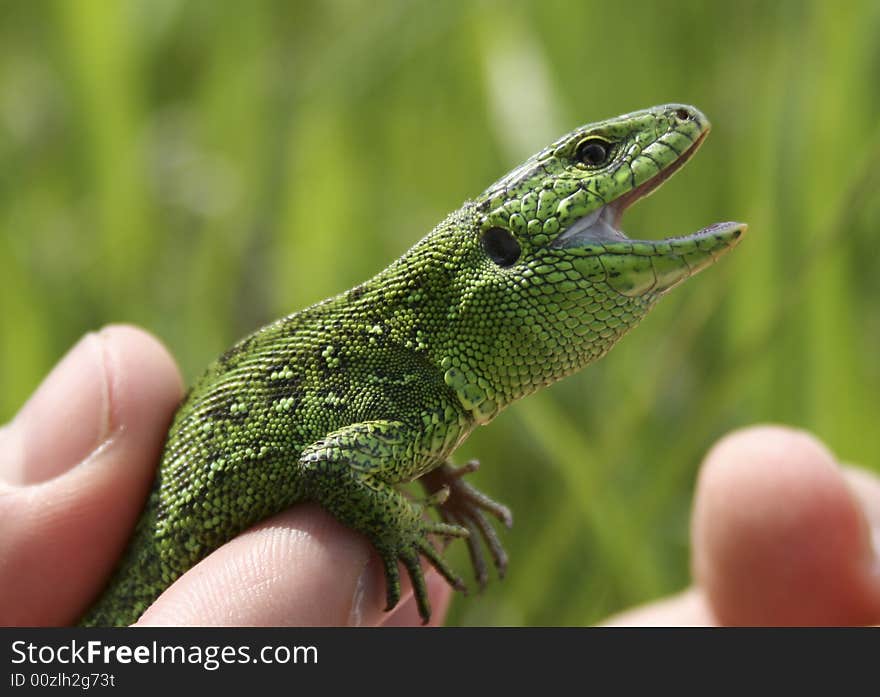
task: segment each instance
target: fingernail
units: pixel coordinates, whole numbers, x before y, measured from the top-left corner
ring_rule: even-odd
[[[2,443],[0,447],[0,478],[13,485],[28,485],[43,482],[66,472],[93,452],[109,436],[109,382],[103,342],[99,334],[89,332],[56,365],[0,436]]]
[[[379,566],[378,559],[372,555],[364,567],[356,583],[347,624],[354,627],[361,626],[372,626],[384,607],[384,585],[380,586],[378,581],[385,578],[379,572]]]

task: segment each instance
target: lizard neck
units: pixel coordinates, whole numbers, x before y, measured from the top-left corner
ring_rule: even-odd
[[[469,238],[477,239],[482,208],[479,203],[467,202],[383,272],[340,297],[341,305],[359,319],[370,343],[377,346],[389,342],[420,356],[440,373],[463,410],[478,424],[486,424],[512,402],[577,370],[598,355],[594,347],[563,346],[543,329],[539,311],[511,298],[505,301],[505,288],[487,288],[476,269],[487,262],[479,244],[462,243]],[[560,361],[560,353],[566,353],[566,360]]]

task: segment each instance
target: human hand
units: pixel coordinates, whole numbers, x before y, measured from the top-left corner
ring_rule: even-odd
[[[839,465],[832,454],[810,434],[782,427],[759,426],[732,433],[717,443],[704,460],[697,486],[692,521],[692,564],[694,585],[679,595],[616,615],[604,623],[611,626],[680,625],[866,625],[880,622],[880,479],[867,471]]]
[[[163,347],[150,336],[132,327],[112,327],[86,337],[63,359],[12,422],[0,432],[0,625],[66,624],[75,621],[106,581],[125,544],[150,487],[168,424],[183,391],[177,368]],[[872,538],[880,528],[880,480],[864,471],[837,466],[829,451],[807,434],[776,427],[756,427],[727,436],[708,455],[698,483],[693,520],[694,587],[675,597],[615,616],[607,624],[867,624],[880,622],[880,565]],[[382,570],[367,543],[314,505],[301,505],[261,523],[216,551],[173,584],[142,617],[140,625],[419,624],[411,594],[393,613],[384,614]],[[433,571],[427,574],[435,622],[442,621],[449,598],[449,587]]]
[[[178,369],[165,348],[144,331],[128,326],[112,326],[83,338],[58,364],[11,423],[0,429],[0,610],[1,625],[60,625],[75,622],[104,586],[122,552],[148,494],[170,420],[183,392]],[[384,613],[384,580],[381,564],[365,539],[343,526],[318,507],[307,503],[270,518],[221,547],[176,581],[143,615],[138,625],[415,625],[421,623],[409,587],[404,588],[404,600],[390,613]],[[433,612],[432,623],[441,623],[445,615],[450,591],[444,580],[431,570],[426,575]]]

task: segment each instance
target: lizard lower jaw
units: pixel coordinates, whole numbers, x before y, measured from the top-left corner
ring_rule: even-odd
[[[658,297],[713,263],[736,245],[747,228],[743,223],[729,222],[715,223],[689,235],[658,240],[631,240],[618,228],[621,210],[611,203],[578,220],[555,241],[554,246],[577,256],[592,256],[601,258],[602,267],[613,268],[616,272],[607,276],[608,283],[623,295],[634,297],[648,294]]]

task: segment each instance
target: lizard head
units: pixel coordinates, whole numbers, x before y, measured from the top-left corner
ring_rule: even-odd
[[[621,116],[577,129],[541,151],[489,188],[482,196],[481,242],[488,258],[501,267],[534,266],[536,262],[560,265],[564,261],[580,266],[588,277],[602,273],[609,285],[626,296],[656,298],[711,263],[737,243],[746,226],[739,223],[716,223],[686,237],[644,241],[632,240],[621,231],[621,218],[629,206],[653,192],[688,161],[707,136],[711,125],[700,111],[688,105],[671,104]]]
[[[538,153],[490,187],[474,203],[478,220],[463,246],[470,247],[477,266],[461,282],[466,285],[459,316],[464,326],[480,321],[488,346],[485,354],[463,362],[473,367],[473,377],[508,373],[506,402],[565,376],[605,354],[625,332],[634,327],[659,297],[712,263],[738,243],[747,226],[740,223],[716,223],[688,236],[644,241],[629,239],[621,229],[621,219],[628,207],[655,190],[686,163],[707,136],[710,125],[704,114],[689,105],[671,104],[625,115],[577,129]],[[489,362],[482,370],[474,364]]]

